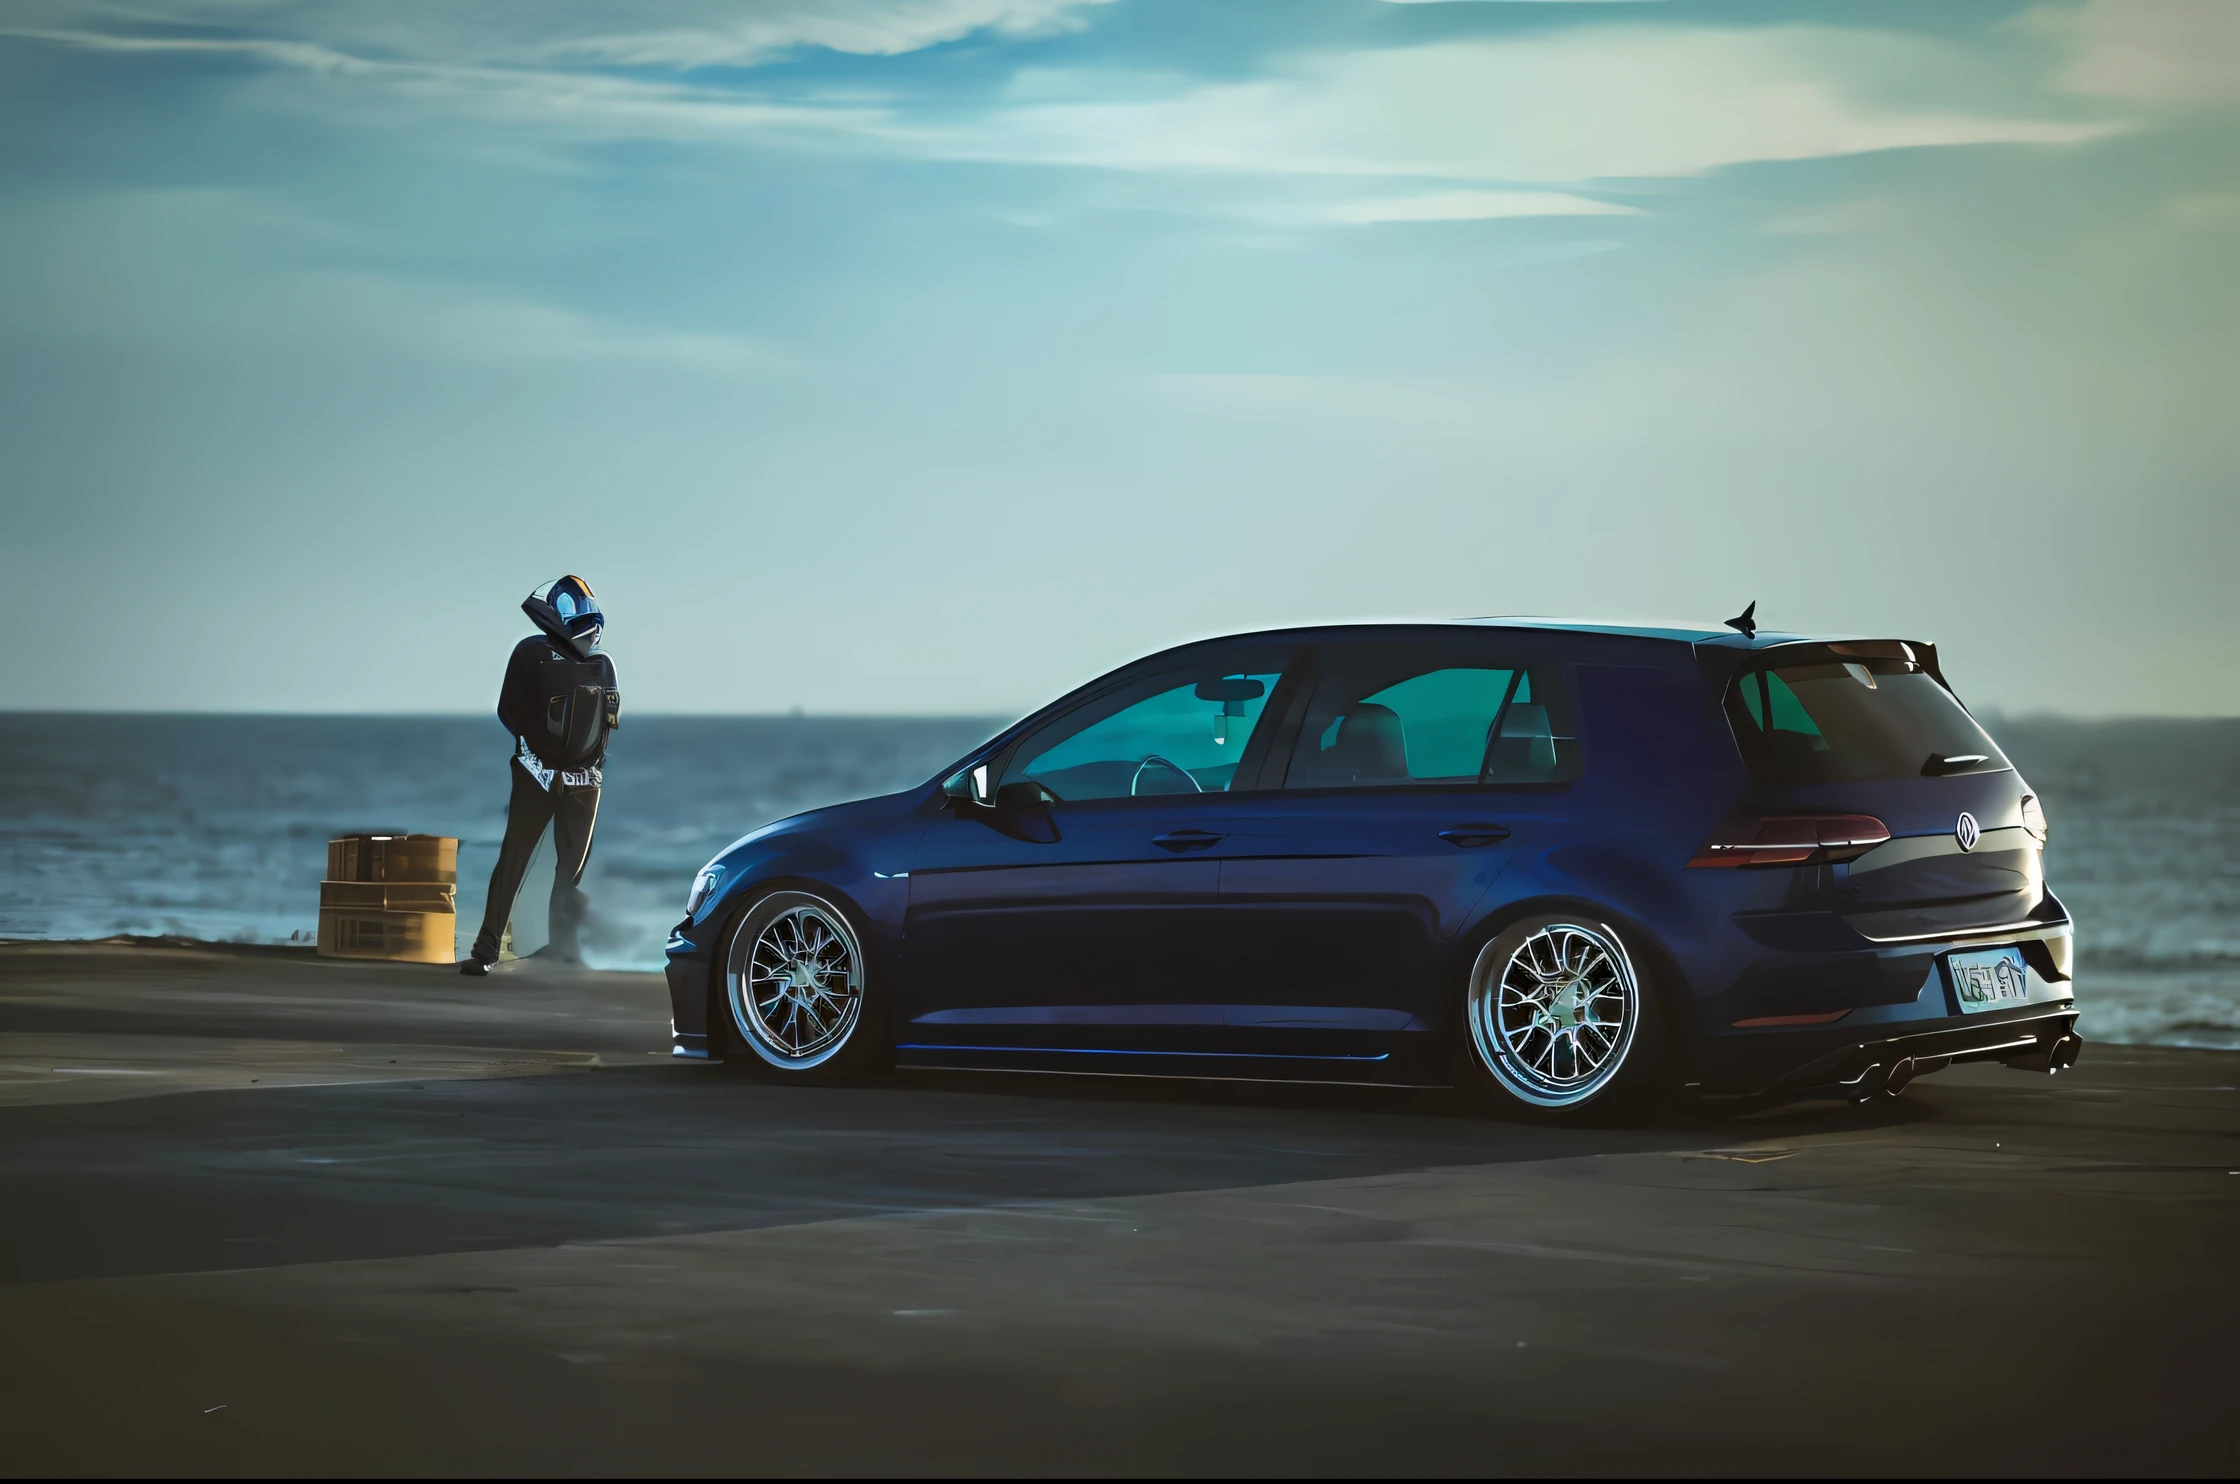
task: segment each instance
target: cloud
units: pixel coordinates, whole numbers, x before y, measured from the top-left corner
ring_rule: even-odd
[[[748,6],[673,5],[657,7],[674,17],[668,24],[647,24],[648,14],[635,17],[639,24],[559,39],[536,49],[544,57],[577,57],[629,65],[683,67],[748,66],[794,49],[817,48],[857,55],[894,56],[952,42],[980,32],[1013,38],[1074,29],[1084,23],[1082,12],[1111,0],[820,0],[816,3],[766,3]]]
[[[793,133],[875,138],[889,131],[889,118],[881,109],[855,104],[793,104],[734,90],[669,81],[649,81],[584,71],[375,59],[304,41],[248,37],[144,36],[0,28],[0,36],[106,53],[235,56],[332,81],[364,83],[413,102],[498,120],[545,126],[579,138],[720,139]]]
[[[800,78],[685,79],[695,69],[748,64],[793,46],[892,54],[979,32],[1014,35],[1078,24],[1093,0],[794,0],[726,9],[697,0],[645,0],[623,7],[565,3],[539,9],[533,33],[492,30],[487,13],[448,6],[280,8],[194,0],[166,13],[211,22],[195,33],[80,24],[0,33],[111,52],[234,54],[335,85],[384,89],[425,107],[508,121],[579,139],[799,140],[866,153],[1164,172],[1402,177],[1460,185],[1558,185],[1603,178],[1691,176],[1741,162],[1808,159],[1932,145],[2077,143],[2120,127],[2105,120],[2030,116],[1920,100],[1994,93],[1964,48],[1932,37],[1808,26],[1745,29],[1593,24],[1525,35],[1277,56],[1246,80],[1177,84],[1173,76],[1053,67],[1022,75],[993,99],[838,96]],[[40,14],[79,21],[123,14],[52,3]],[[621,76],[620,63],[657,72]],[[242,29],[287,26],[284,36]]]
[[[2177,197],[2170,203],[2168,214],[2171,221],[2182,226],[2217,226],[2240,225],[2240,193],[2192,193]]]
[[[535,65],[571,60],[667,68],[746,67],[805,49],[890,57],[952,42],[980,32],[1015,38],[1078,28],[1086,14],[1111,0],[547,0],[525,7],[462,4],[452,0],[384,0],[376,5],[330,0],[284,5],[268,0],[170,0],[126,6],[106,0],[17,0],[16,23],[23,28],[218,41],[283,34],[328,52],[365,59],[446,64]]]
[[[2201,104],[2240,100],[2240,5],[2226,0],[2089,0],[2081,6],[2030,11],[2017,23],[2023,30],[2054,38],[2070,52],[2058,81],[2069,91],[2089,96],[2155,103]]]
[[[468,280],[319,266],[317,260],[362,253],[365,245],[339,224],[258,192],[201,188],[74,193],[58,200],[0,205],[0,340],[189,345],[369,344],[448,360],[490,363],[606,362],[732,375],[795,366],[799,359],[782,348],[738,334],[703,328],[679,329],[581,309]]]
[[[662,365],[692,371],[732,374],[774,370],[793,363],[793,358],[774,347],[740,336],[649,327],[527,298],[479,294],[470,289],[374,274],[310,270],[296,274],[283,292],[300,303],[305,314],[348,325],[371,337],[449,359],[509,363],[567,361]]]
[[[1329,211],[1329,219],[1351,225],[1493,220],[1507,218],[1642,214],[1637,208],[1566,193],[1475,190],[1448,190],[1408,196],[1370,199],[1346,203]]]
[[[1960,56],[1943,42],[1888,33],[1797,27],[1738,30],[1596,26],[1518,38],[1454,40],[1421,46],[1296,56],[1254,80],[1203,85],[1172,96],[1105,101],[1084,78],[1079,100],[1027,101],[945,135],[925,129],[928,147],[964,156],[1135,170],[1393,176],[1480,182],[1562,183],[1602,178],[1691,176],[1737,163],[1818,158],[1903,148],[2000,143],[2069,144],[2119,128],[2107,121],[2031,117],[1891,100],[1921,93],[1924,80],[1963,83]]]
[[[1766,223],[1763,230],[1773,235],[1819,236],[1846,235],[1891,227],[1899,221],[1900,214],[1892,202],[1884,198],[1866,198],[1856,200],[1840,201],[1777,216]]]

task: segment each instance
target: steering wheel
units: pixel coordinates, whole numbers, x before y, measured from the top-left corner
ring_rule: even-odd
[[[1141,780],[1145,771],[1156,764],[1177,773],[1191,785],[1192,791],[1202,793],[1204,788],[1189,772],[1170,760],[1152,753],[1142,760],[1131,779],[1130,796],[1139,796]]]

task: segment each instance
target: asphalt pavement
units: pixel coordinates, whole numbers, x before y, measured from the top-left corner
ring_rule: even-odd
[[[667,1055],[667,998],[657,977],[511,969],[480,982],[422,967],[336,963],[293,952],[15,944],[0,948],[0,1468],[9,1473],[2114,1473],[2240,1473],[2231,1402],[2240,1296],[2240,1055],[2095,1045],[2061,1078],[1968,1067],[1919,1081],[1901,1098],[1576,1132],[1495,1119],[1438,1094],[920,1073],[878,1085],[795,1089]]]

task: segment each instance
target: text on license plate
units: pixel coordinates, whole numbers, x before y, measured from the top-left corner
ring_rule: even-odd
[[[1984,1012],[2027,1002],[2031,996],[2027,971],[2020,949],[2010,947],[1992,950],[1949,954],[1946,959],[1947,971],[1959,1009],[1963,1014]]]

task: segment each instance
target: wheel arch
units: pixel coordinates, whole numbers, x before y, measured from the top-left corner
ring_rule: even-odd
[[[779,892],[792,891],[825,899],[849,917],[866,959],[866,970],[883,978],[889,971],[885,945],[876,933],[866,930],[870,919],[863,905],[849,893],[816,877],[779,875],[753,880],[734,891],[722,914],[722,925],[712,941],[705,991],[705,1010],[709,1032],[707,1048],[712,1060],[747,1051],[731,1012],[726,981],[732,939],[742,918],[764,899]]]
[[[1623,935],[1624,945],[1646,992],[1657,995],[1673,1052],[1686,1058],[1689,1024],[1688,980],[1676,956],[1659,935],[1636,915],[1583,895],[1572,893],[1543,893],[1506,902],[1484,914],[1457,936],[1454,961],[1446,980],[1450,986],[1466,983],[1484,946],[1510,925],[1525,918],[1540,915],[1576,915],[1613,926]],[[1460,1000],[1452,993],[1441,994],[1442,1034],[1454,1042],[1464,1030],[1456,1010]]]

